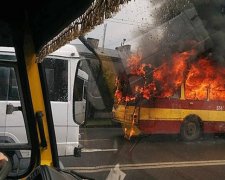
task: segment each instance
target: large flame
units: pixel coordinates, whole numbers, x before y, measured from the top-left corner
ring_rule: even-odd
[[[185,82],[185,95],[187,99],[197,99],[202,100],[206,99],[211,100],[225,100],[225,68],[220,66],[217,66],[214,61],[208,58],[200,58],[198,61],[192,64],[191,65],[190,69]]]
[[[155,68],[150,64],[142,63],[142,57],[139,55],[132,55],[127,61],[127,66],[129,73],[125,80],[122,78],[117,78],[117,89],[115,95],[117,102],[134,100],[141,97],[142,98],[149,99],[152,97],[164,98],[173,96],[181,86],[183,83],[185,88],[185,98],[195,100],[225,100],[225,68],[217,65],[213,60],[207,57],[203,57],[196,59],[195,58],[194,62],[192,57],[196,56],[196,52],[194,50],[186,52],[178,53],[174,53],[170,59],[166,59],[162,65],[156,68]],[[129,94],[124,92],[124,88],[118,88],[120,83],[130,85],[133,93]],[[131,77],[135,77],[133,81],[128,80]]]

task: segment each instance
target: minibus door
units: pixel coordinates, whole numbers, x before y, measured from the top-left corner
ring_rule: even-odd
[[[69,75],[68,68],[68,61],[63,59],[57,59],[54,57],[50,58],[46,58],[43,64],[45,70],[48,89],[49,97],[51,104],[52,113],[54,124],[56,136],[58,152],[59,157],[60,156],[64,156],[66,151],[67,142],[68,120],[68,89],[69,83],[68,78],[69,80],[68,73]]]
[[[9,73],[8,90],[8,99],[6,107],[6,132],[8,136],[12,141],[12,142],[21,143],[26,143],[28,142],[26,132],[23,115],[22,113],[20,99],[17,80],[14,68],[10,68]],[[25,156],[29,156],[29,154],[27,151],[28,154],[24,154]]]

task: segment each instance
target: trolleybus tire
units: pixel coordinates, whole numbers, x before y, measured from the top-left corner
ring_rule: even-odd
[[[181,126],[180,132],[181,136],[184,141],[193,141],[199,139],[202,134],[202,125],[201,120],[197,115],[191,114],[193,115],[188,115],[184,120]]]

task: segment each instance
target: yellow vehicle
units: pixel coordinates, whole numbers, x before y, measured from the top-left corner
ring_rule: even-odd
[[[19,143],[10,141],[10,139],[0,143],[0,150],[8,158],[1,158],[1,163],[3,159],[7,160],[1,165],[0,174],[0,179],[4,179],[7,177],[17,179],[25,178],[30,179],[80,179],[85,177],[80,176],[74,172],[60,170],[54,129],[49,99],[46,86],[45,74],[41,63],[44,57],[53,52],[73,39],[87,32],[96,25],[100,23],[112,13],[117,11],[119,6],[127,1],[118,1],[119,3],[108,4],[107,17],[96,8],[101,1],[88,0],[86,1],[47,1],[43,2],[35,1],[17,1],[19,2],[6,1],[4,6],[6,11],[0,11],[0,46],[15,47],[16,59],[7,59],[3,56],[0,57],[0,67],[5,70],[3,76],[9,74],[14,70],[16,79],[9,82],[18,87],[20,106],[14,107],[13,111],[21,111],[24,121],[27,140]],[[17,156],[17,151],[24,151],[22,150],[30,151],[31,155],[30,158],[24,160]],[[29,165],[25,167],[22,167],[24,163]],[[4,77],[0,81],[5,81]],[[2,127],[6,124],[0,124]],[[7,121],[0,121],[0,123]]]

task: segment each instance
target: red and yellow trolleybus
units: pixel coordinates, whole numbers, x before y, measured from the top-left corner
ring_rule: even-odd
[[[116,83],[117,89],[115,93],[115,101],[113,110],[114,120],[120,122],[127,138],[141,134],[180,134],[184,140],[190,141],[198,139],[202,133],[218,133],[225,132],[225,69],[219,66],[209,57],[196,57],[194,61],[191,57],[195,54],[193,50],[188,52],[175,53],[170,60],[155,68],[148,64],[141,63],[141,56],[135,55],[129,58],[127,64],[129,71],[128,75],[122,74],[118,76]]]

